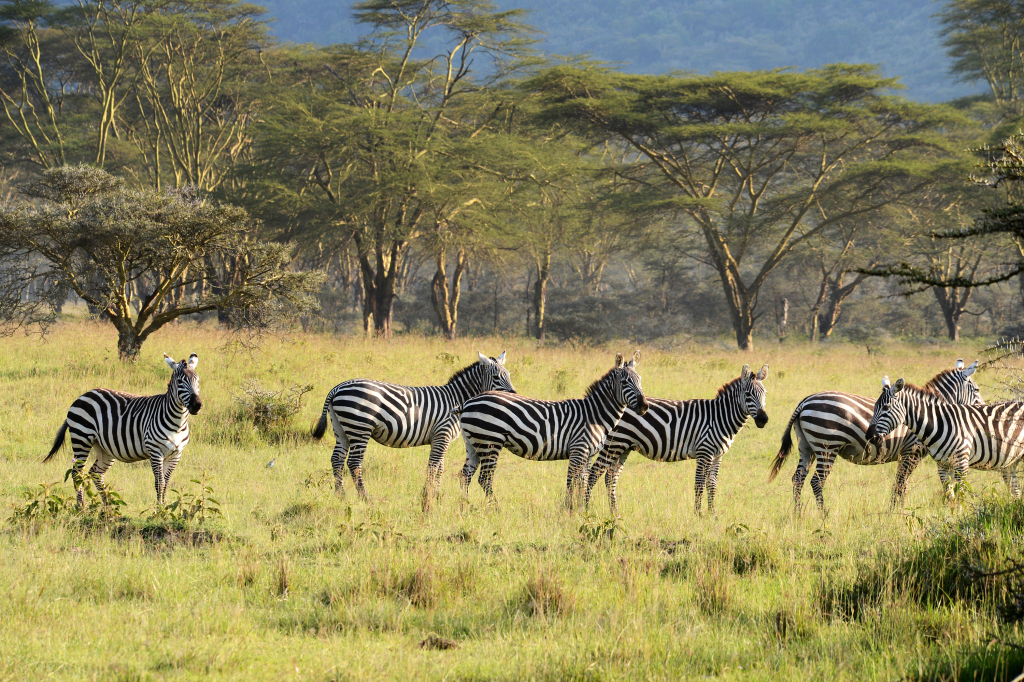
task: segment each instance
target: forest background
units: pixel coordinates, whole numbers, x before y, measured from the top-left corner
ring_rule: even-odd
[[[8,272],[1,297],[8,322],[48,322],[70,301],[85,300],[90,312],[133,323],[119,326],[122,357],[134,357],[147,333],[141,317],[161,322],[179,315],[251,316],[255,289],[235,297],[237,282],[280,297],[307,329],[370,334],[522,334],[587,344],[625,336],[642,343],[720,339],[750,350],[756,339],[871,342],[888,337],[1010,336],[1020,332],[1021,250],[1014,233],[974,234],[988,216],[1016,203],[1014,178],[969,180],[981,164],[1007,158],[1003,142],[1021,127],[1020,89],[1024,14],[1011,2],[913,2],[899,8],[872,1],[837,3],[592,3],[583,15],[570,3],[404,0],[351,3],[269,2],[266,9],[229,0],[7,1],[0,3],[0,98],[0,188],[10,208],[61,200],[27,184],[64,165],[97,167],[121,179],[118,191],[186,191],[245,212],[229,240],[191,251],[178,268],[157,273],[151,260],[134,264],[93,296],[70,281],[103,279],[103,273],[68,264],[77,242],[54,262],[11,221],[0,242]],[[274,287],[244,271],[258,240],[291,273],[322,271],[324,278]],[[292,285],[317,289],[320,309],[290,293]],[[117,311],[110,290],[126,292]]]

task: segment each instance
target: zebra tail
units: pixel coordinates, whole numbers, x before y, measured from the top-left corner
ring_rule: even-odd
[[[776,456],[767,481],[771,482],[775,479],[789,454],[792,448],[793,442],[791,435],[792,428],[800,411],[798,407],[793,414],[786,428],[782,438],[779,451]]]
[[[330,396],[325,401],[322,413],[319,419],[311,429],[310,433],[314,439],[319,440],[323,437],[326,431],[329,406],[331,401]]]
[[[66,434],[68,430],[68,424],[66,419],[62,424],[56,435],[53,445],[50,451],[43,461],[45,463],[51,460],[55,454],[63,448],[65,441]]]

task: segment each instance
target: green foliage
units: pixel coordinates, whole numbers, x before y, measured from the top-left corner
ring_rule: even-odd
[[[278,391],[262,389],[255,380],[251,379],[233,396],[243,419],[250,422],[260,430],[264,430],[289,423],[302,409],[305,395],[315,389],[312,384],[294,386]]]
[[[200,526],[218,519],[222,519],[224,515],[220,508],[220,502],[213,497],[214,491],[209,482],[211,478],[204,470],[200,478],[190,480],[199,487],[198,492],[173,488],[169,492],[175,497],[171,502],[162,506],[158,505],[149,510],[149,520],[165,524],[184,527]]]

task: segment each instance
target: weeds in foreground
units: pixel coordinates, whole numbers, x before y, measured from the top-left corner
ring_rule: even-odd
[[[156,505],[149,510],[149,519],[157,522],[184,525],[194,524],[200,526],[215,519],[223,518],[223,514],[220,508],[220,502],[213,497],[214,491],[209,482],[210,478],[204,470],[201,477],[190,481],[200,486],[199,493],[174,489],[170,491],[177,498],[169,504],[162,506]]]
[[[23,502],[12,505],[12,515],[9,521],[16,523],[52,521],[60,519],[76,519],[91,522],[101,522],[121,518],[121,509],[127,505],[120,494],[108,485],[105,494],[97,490],[91,477],[78,475],[72,468],[65,473],[65,483],[69,477],[82,485],[84,506],[79,509],[75,496],[65,494],[60,487],[60,482],[40,483],[34,488],[22,493]]]

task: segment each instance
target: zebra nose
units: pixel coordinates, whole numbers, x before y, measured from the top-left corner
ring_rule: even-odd
[[[755,424],[758,428],[762,428],[769,422],[769,417],[765,411],[761,408],[756,415],[754,420]]]
[[[866,441],[873,444],[877,444],[878,439],[877,436],[877,431],[875,423],[872,422],[865,433],[865,437]]]
[[[198,414],[202,407],[202,402],[198,395],[193,395],[190,400],[188,408],[190,413],[193,415]]]
[[[649,404],[645,396],[641,396],[638,402],[638,405],[636,410],[637,414],[643,416],[647,412],[649,408]]]

